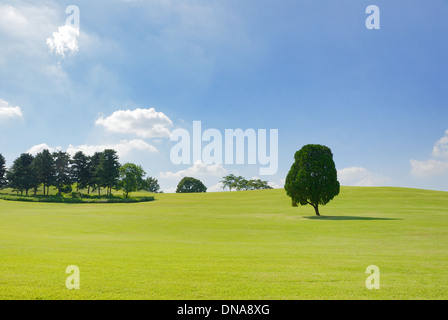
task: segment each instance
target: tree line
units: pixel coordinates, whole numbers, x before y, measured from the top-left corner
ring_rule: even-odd
[[[233,188],[238,191],[249,190],[274,189],[268,184],[268,181],[264,181],[260,179],[254,179],[248,180],[241,176],[236,176],[231,174],[226,176],[220,181],[223,189],[228,188],[231,192]]]
[[[87,194],[96,191],[100,197],[103,189],[107,196],[112,196],[112,190],[122,190],[127,198],[130,192],[141,190],[157,193],[160,189],[157,179],[151,177],[143,178],[146,174],[141,166],[130,163],[121,165],[116,151],[112,149],[106,149],[101,152],[96,152],[90,157],[81,151],[77,152],[72,158],[67,152],[59,151],[52,153],[48,150],[44,150],[35,156],[28,153],[23,153],[14,161],[12,166],[7,169],[5,159],[0,153],[0,189],[7,188],[12,188],[15,192],[28,195],[31,189],[37,195],[38,189],[42,187],[42,194],[48,196],[50,192],[50,187],[54,187],[60,197],[64,193],[69,193],[73,191],[73,186],[76,186],[76,192],[87,189]]]

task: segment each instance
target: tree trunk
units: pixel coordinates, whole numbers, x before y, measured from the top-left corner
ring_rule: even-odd
[[[318,208],[318,204],[314,205],[314,204],[308,201],[308,205],[309,203],[315,210],[315,212],[316,216],[320,216]],[[293,205],[294,207],[294,202]]]
[[[316,206],[312,206],[314,207],[316,216],[320,216],[318,208],[318,204],[314,205]]]

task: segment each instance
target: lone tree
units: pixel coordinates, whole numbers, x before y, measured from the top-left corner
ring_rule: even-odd
[[[206,186],[199,180],[191,177],[184,177],[179,183],[177,187],[176,193],[199,193],[206,192],[207,190]]]
[[[309,144],[302,147],[294,156],[295,160],[286,178],[285,185],[286,194],[291,197],[293,206],[304,205],[310,204],[315,210],[316,215],[320,217],[318,206],[327,204],[331,200],[339,193],[340,185],[337,179],[337,173],[333,159],[333,155],[330,149],[326,146]]]

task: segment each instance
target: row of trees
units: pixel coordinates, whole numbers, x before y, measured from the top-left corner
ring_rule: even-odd
[[[255,179],[247,180],[241,176],[236,176],[231,174],[226,176],[220,181],[222,184],[222,188],[224,189],[228,188],[231,192],[233,188],[238,191],[247,190],[254,190],[269,189],[273,188],[269,186],[268,181],[264,181],[260,179]]]
[[[119,162],[119,158],[116,151],[111,149],[107,149],[102,152],[97,152],[92,156],[87,156],[81,151],[77,152],[72,159],[67,152],[60,151],[52,153],[48,150],[44,150],[35,156],[25,153],[20,155],[9,169],[6,169],[4,157],[0,154],[0,189],[8,187],[19,193],[28,195],[29,190],[34,190],[35,195],[41,186],[43,195],[49,195],[51,185],[57,190],[59,195],[72,192],[72,186],[76,185],[76,191],[87,190],[87,194],[97,191],[100,196],[103,189],[109,197],[113,190],[123,190],[126,197],[132,192],[139,190],[144,190],[152,192],[159,192],[160,188],[156,179],[149,177],[144,180],[145,173],[141,166],[129,163],[122,166]]]

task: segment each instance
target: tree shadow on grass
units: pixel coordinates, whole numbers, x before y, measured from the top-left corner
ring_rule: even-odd
[[[371,217],[351,216],[306,216],[303,218],[313,220],[338,220],[342,221],[355,220],[362,220],[366,221],[371,220],[377,220],[388,221],[397,220],[401,220],[403,219],[395,218],[381,218]]]

